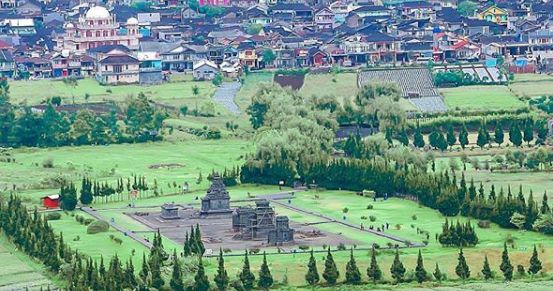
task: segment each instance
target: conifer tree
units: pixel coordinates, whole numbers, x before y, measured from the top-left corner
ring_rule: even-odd
[[[548,214],[552,211],[551,210],[548,204],[548,199],[547,192],[544,192],[543,198],[542,201],[542,205],[540,209],[541,214]]]
[[[504,249],[502,255],[502,261],[500,267],[500,269],[503,273],[504,277],[506,281],[511,281],[513,276],[513,267],[510,261],[507,248],[507,244],[505,242],[504,244]]]
[[[351,249],[350,252],[350,259],[347,264],[346,267],[346,274],[345,272],[346,279],[346,283],[355,285],[360,283],[361,281],[361,275],[359,270],[356,264],[356,262],[353,255],[353,249]]]
[[[422,148],[425,146],[425,142],[422,134],[419,127],[417,125],[417,128],[415,129],[413,145],[418,148]]]
[[[320,279],[319,274],[317,268],[316,261],[313,254],[313,250],[311,250],[310,255],[310,257],[308,265],[308,271],[305,277],[306,282],[311,286],[312,286],[316,285],[319,281]]]
[[[257,284],[259,288],[266,290],[268,290],[273,284],[273,278],[269,269],[266,258],[266,253],[264,252],[263,256],[263,260],[259,273],[259,279]]]
[[[325,262],[325,268],[323,273],[322,276],[329,285],[334,285],[336,282],[339,276],[339,272],[337,268],[332,255],[330,251],[330,247],[329,246],[327,256]]]
[[[447,128],[446,138],[447,142],[447,143],[450,147],[450,148],[457,142],[457,138],[455,134],[453,126],[450,124]]]
[[[504,134],[502,125],[499,121],[495,128],[494,135],[494,142],[498,144],[498,146],[502,146],[501,145],[504,141]]]
[[[404,277],[406,270],[401,262],[399,256],[399,252],[397,248],[396,250],[395,257],[392,265],[391,266],[390,271],[393,279],[398,283],[402,281]]]
[[[188,232],[186,232],[185,237],[183,249],[183,255],[186,257],[190,256],[192,254],[190,246],[190,241]]]
[[[459,134],[459,142],[463,150],[467,146],[469,142],[468,137],[468,131],[465,124],[464,123]]]
[[[137,281],[135,276],[133,262],[132,264],[132,259],[128,259],[130,260],[126,263],[126,266],[124,272],[124,282],[123,287],[129,289],[133,289],[137,285]]]
[[[372,249],[371,255],[371,259],[369,267],[367,269],[367,273],[368,277],[372,280],[373,284],[375,284],[382,279],[382,272],[380,269],[376,259],[376,251],[374,247]]]
[[[202,258],[201,256],[199,257],[198,268],[196,274],[194,278],[194,283],[193,290],[198,291],[208,291],[210,287],[210,284],[207,275],[205,274],[205,270],[202,262]]]
[[[149,258],[150,260],[151,286],[158,289],[159,289],[164,286],[165,282],[162,276],[161,271],[161,263],[162,265],[161,259],[159,254],[155,253],[153,256]]]
[[[417,261],[417,264],[415,270],[415,276],[418,283],[421,283],[427,280],[427,272],[424,267],[423,258],[420,249],[419,249]]]
[[[245,290],[252,290],[254,286],[255,278],[254,274],[251,272],[250,267],[247,251],[246,250],[245,255],[244,262],[242,270],[239,276],[241,282]]]
[[[228,287],[229,281],[229,277],[226,270],[225,269],[224,263],[223,252],[221,248],[220,251],[218,261],[218,267],[217,272],[214,279],[216,285],[219,291],[224,291]]]
[[[145,253],[143,253],[142,267],[140,272],[139,273],[139,277],[141,281],[141,289],[145,289],[150,285],[149,278],[150,273],[149,266],[147,262]]]
[[[470,277],[470,271],[463,253],[463,251],[461,248],[459,254],[458,259],[458,263],[455,270],[457,275],[464,281],[468,278]]]
[[[199,224],[196,224],[195,237],[195,241],[197,248],[197,253],[200,257],[201,256],[205,253],[205,248],[201,238],[200,227],[199,229]]]
[[[171,279],[169,283],[171,287],[172,290],[177,291],[184,291],[184,287],[182,270],[180,262],[177,255],[176,250],[174,250],[173,255],[173,266]]]
[[[493,277],[493,273],[490,267],[489,262],[487,256],[486,254],[482,270],[481,272],[485,280],[488,280],[492,278]]]
[[[533,276],[537,274],[542,268],[542,264],[540,260],[539,259],[537,250],[535,244],[534,246],[532,255],[530,259],[530,265],[528,268],[528,272]]]
[[[439,268],[438,263],[435,264],[435,269],[433,273],[434,278],[439,282],[441,282],[443,278],[443,274],[441,272]]]

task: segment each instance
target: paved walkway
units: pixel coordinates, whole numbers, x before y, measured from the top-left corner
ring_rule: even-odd
[[[119,225],[118,225],[110,220],[107,220],[102,216],[95,210],[90,208],[91,207],[83,207],[80,209],[98,220],[100,220],[108,222],[110,226],[111,227],[115,229],[134,240],[140,243],[149,249],[153,246],[150,242],[146,240],[142,237],[138,235],[134,232],[127,229]]]
[[[227,82],[220,85],[217,89],[213,97],[214,100],[222,105],[226,108],[231,112],[235,114],[239,114],[240,110],[236,103],[235,104],[234,99],[241,86],[241,82]]]

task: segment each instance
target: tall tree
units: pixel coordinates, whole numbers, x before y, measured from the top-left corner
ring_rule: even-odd
[[[255,278],[254,274],[251,271],[247,252],[246,250],[245,255],[244,262],[241,273],[239,275],[240,281],[241,281],[244,288],[244,289],[248,290],[252,290],[254,286]]]
[[[371,259],[369,267],[367,269],[367,274],[369,278],[375,284],[382,279],[382,272],[379,267],[378,263],[376,259],[376,251],[374,247],[373,246],[371,253]]]
[[[530,265],[528,269],[528,272],[533,276],[537,274],[542,268],[542,264],[540,260],[539,259],[537,250],[535,244],[534,246],[532,255],[530,259]]]
[[[549,214],[551,211],[550,206],[549,208],[547,192],[544,192],[544,194],[542,200],[542,205],[540,209],[540,213],[543,214]]]
[[[139,273],[139,277],[141,281],[140,287],[142,287],[139,289],[147,289],[147,288],[150,284],[150,279],[149,281],[150,276],[150,272],[148,263],[147,262],[145,253],[143,253],[142,267],[140,272]]]
[[[425,145],[424,137],[423,136],[421,132],[419,127],[417,125],[417,129],[416,127],[414,135],[414,139],[413,143],[415,147],[419,148],[423,148]]]
[[[504,243],[504,249],[502,253],[502,261],[500,267],[500,269],[503,273],[504,277],[506,281],[511,281],[513,276],[513,267],[510,261],[506,243]]]
[[[447,142],[450,147],[450,148],[457,142],[457,138],[454,131],[453,125],[450,124],[447,128],[446,138]]]
[[[459,254],[458,259],[458,263],[455,269],[456,274],[464,281],[465,280],[470,277],[470,272],[469,267],[466,262],[462,249],[461,248]]]
[[[182,268],[176,252],[176,250],[174,250],[173,255],[173,266],[171,279],[169,283],[169,286],[170,284],[172,290],[179,291],[183,291],[184,289],[183,276],[182,272]]]
[[[501,145],[504,141],[504,133],[502,124],[499,122],[498,122],[495,128],[494,133],[494,142],[498,144],[498,146],[502,146]]]
[[[263,256],[263,260],[259,273],[259,279],[257,284],[259,288],[263,289],[264,290],[268,290],[273,284],[273,278],[268,266],[266,257],[266,253],[264,252]]]
[[[464,123],[459,134],[459,142],[463,150],[469,144],[468,135],[468,131],[465,124]]]
[[[406,270],[403,265],[403,264],[400,260],[399,254],[399,250],[397,248],[396,251],[394,259],[390,269],[390,273],[391,273],[393,279],[398,283],[402,281],[404,277]]]
[[[440,269],[439,268],[438,263],[435,264],[435,269],[433,273],[434,278],[439,282],[441,282],[444,276],[443,275]]]
[[[513,145],[517,146],[518,148],[522,143],[522,136],[520,128],[518,122],[515,121],[511,124],[509,134],[509,139]]]
[[[317,268],[316,261],[313,254],[313,250],[311,250],[310,254],[310,258],[308,264],[308,271],[305,277],[306,282],[311,286],[312,286],[316,285],[319,281],[320,279],[319,274]]]
[[[487,255],[485,255],[484,263],[481,272],[485,280],[488,280],[492,278],[493,277],[493,273],[490,267]]]
[[[322,275],[326,282],[330,285],[334,285],[336,282],[339,276],[339,272],[337,268],[332,255],[329,247],[328,250],[327,256],[325,262],[325,267],[324,271]]]
[[[361,281],[361,275],[359,269],[356,264],[356,262],[353,255],[353,249],[351,249],[350,252],[350,259],[347,264],[346,267],[346,274],[345,272],[346,279],[346,283],[348,284],[352,284],[356,285],[360,283]]]
[[[417,261],[417,264],[415,270],[415,276],[418,283],[421,283],[427,280],[427,272],[424,267],[423,258],[420,249],[419,249]]]
[[[222,249],[220,249],[220,251],[218,261],[218,267],[217,272],[214,279],[216,285],[219,291],[224,291],[228,287],[229,281],[229,277],[226,270],[225,269],[224,261]]]
[[[193,287],[195,291],[207,291],[210,289],[210,285],[209,280],[205,272],[202,260],[202,258],[200,255],[198,263],[198,268],[196,274],[194,278],[194,283]]]
[[[524,126],[523,135],[523,139],[529,146],[530,144],[530,143],[534,138],[534,121],[530,118],[525,122]]]

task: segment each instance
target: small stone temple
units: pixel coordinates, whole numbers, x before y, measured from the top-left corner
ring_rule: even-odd
[[[177,207],[172,203],[166,203],[161,206],[161,215],[160,215],[162,219],[177,219],[181,218],[179,216],[178,207]]]
[[[232,211],[230,208],[230,197],[228,192],[221,178],[217,173],[213,175],[212,183],[206,194],[201,200],[201,209],[200,214],[203,215],[215,214],[226,213],[231,213]]]
[[[265,240],[270,244],[279,244],[285,242],[293,241],[294,230],[289,228],[289,222],[287,217],[283,216],[277,216],[275,219],[275,214],[273,208],[269,206],[269,201],[265,200],[258,200],[255,207],[240,207],[235,209],[232,219],[233,229],[236,232],[240,232],[241,239],[248,240]]]

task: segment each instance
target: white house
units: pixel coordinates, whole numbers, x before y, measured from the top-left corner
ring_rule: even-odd
[[[194,62],[193,71],[193,76],[195,80],[213,80],[215,77],[219,72],[219,70],[217,66],[214,62],[207,60],[201,60],[195,63]]]

